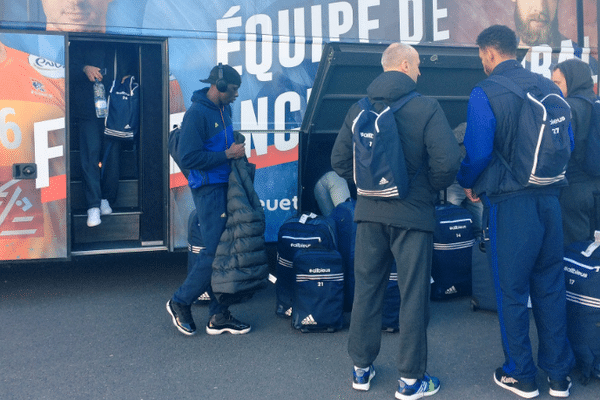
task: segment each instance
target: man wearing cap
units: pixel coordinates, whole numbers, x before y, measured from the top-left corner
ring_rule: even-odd
[[[199,250],[197,261],[189,269],[186,279],[168,302],[166,307],[176,328],[185,335],[193,335],[197,330],[191,314],[191,305],[203,292],[208,292],[211,299],[209,307],[209,319],[205,331],[212,336],[227,332],[234,334],[244,334],[250,331],[251,326],[236,319],[230,314],[227,306],[219,303],[213,294],[211,286],[212,265],[218,243],[227,221],[227,192],[229,176],[231,169],[229,160],[245,157],[244,143],[235,143],[231,117],[232,113],[230,105],[237,98],[241,80],[239,73],[231,66],[219,64],[212,69],[209,77],[201,82],[210,84],[210,87],[195,91],[192,97],[192,105],[185,113],[181,126],[179,153],[182,168],[191,170],[188,179],[197,213],[199,224],[199,231],[203,244]]]

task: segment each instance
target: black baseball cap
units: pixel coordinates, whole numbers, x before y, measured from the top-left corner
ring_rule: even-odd
[[[228,84],[233,84],[239,86],[241,85],[241,77],[239,73],[232,67],[228,65],[221,65],[222,70],[223,78]],[[215,84],[219,78],[219,65],[213,67],[208,78],[199,81],[204,83]]]

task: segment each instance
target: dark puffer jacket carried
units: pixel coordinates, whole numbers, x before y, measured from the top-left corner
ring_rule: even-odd
[[[259,198],[253,187],[254,166],[245,159],[232,160],[227,197],[227,210],[228,216],[226,226],[216,251],[211,282],[213,291],[220,303],[228,305],[250,297],[256,291],[266,286],[268,275],[268,261],[266,251],[264,235],[265,225],[265,214]]]

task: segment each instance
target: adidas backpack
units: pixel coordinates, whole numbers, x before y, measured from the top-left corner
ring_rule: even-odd
[[[407,171],[402,145],[395,120],[394,113],[412,99],[420,95],[413,91],[388,106],[375,105],[366,97],[358,102],[362,110],[355,119],[352,126],[353,136],[354,181],[357,187],[357,194],[363,196],[386,199],[401,199],[407,197],[410,181]],[[379,114],[376,110],[384,107]]]
[[[105,123],[105,135],[119,139],[128,140],[132,140],[138,135],[140,116],[140,101],[139,86],[134,77],[130,76],[123,83],[118,79],[113,82],[108,97],[108,113]]]
[[[586,97],[577,95],[572,97],[583,99],[592,105],[592,112],[590,120],[590,126],[586,144],[584,164],[582,166],[585,172],[592,176],[600,177],[600,98],[597,98],[593,101]]]
[[[569,131],[571,116],[570,106],[560,95],[552,93],[540,98],[532,93],[525,91],[510,79],[500,75],[492,75],[488,78],[512,91],[524,100],[520,112],[515,140],[512,154],[512,158],[509,163],[497,150],[496,154],[518,182],[525,187],[547,186],[565,180],[565,174],[571,151],[571,142]]]

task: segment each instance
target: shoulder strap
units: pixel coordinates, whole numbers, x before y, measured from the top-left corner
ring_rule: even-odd
[[[511,80],[505,76],[499,75],[490,75],[488,79],[506,88],[514,93],[520,97],[524,99],[525,95],[524,90]],[[494,152],[497,157],[512,175],[514,176],[513,170],[507,161],[497,149],[494,149]]]
[[[407,94],[394,102],[390,106],[392,113],[394,113],[404,106],[407,103],[414,98],[420,96],[419,92],[413,91],[412,91]]]
[[[491,81],[501,85],[513,92],[520,97],[524,99],[525,97],[525,93],[523,89],[510,79],[504,76],[500,75],[491,75],[487,78]]]
[[[421,95],[417,91],[412,91],[407,94],[394,102],[389,106],[393,114],[401,108],[412,99]],[[357,102],[363,110],[371,110],[372,104],[368,97],[364,97]]]
[[[358,101],[358,103],[364,111],[365,110],[370,110],[372,106],[372,104],[369,99],[368,97],[364,97]]]

